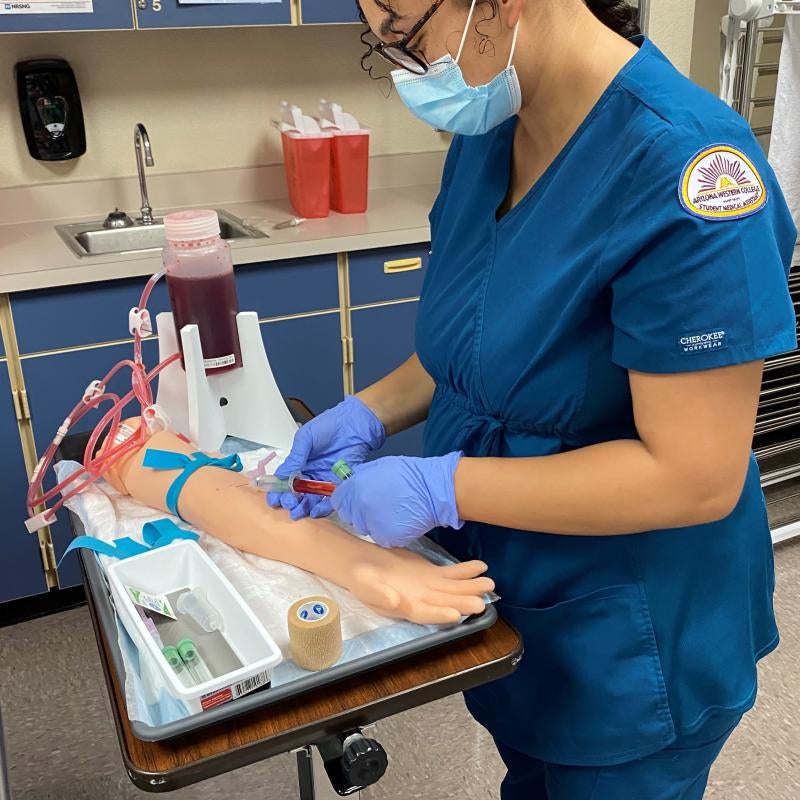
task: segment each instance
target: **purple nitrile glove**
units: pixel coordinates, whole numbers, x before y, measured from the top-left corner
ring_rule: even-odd
[[[351,395],[302,426],[295,435],[290,454],[274,473],[277,477],[285,480],[298,473],[312,479],[329,481],[333,480],[331,468],[340,458],[353,467],[364,462],[369,453],[381,447],[386,437],[383,425],[371,409],[358,398]],[[297,499],[291,492],[269,492],[267,498],[269,505],[275,508],[282,507],[288,510],[293,520],[308,516],[317,518],[329,515],[333,511],[329,498],[307,495]]]
[[[339,485],[331,498],[332,505],[343,522],[351,525],[360,533],[371,536],[376,543],[384,547],[403,547],[436,527],[462,528],[463,522],[459,517],[455,496],[454,475],[463,453],[454,452],[444,456],[429,458],[385,457],[355,468],[353,476]]]

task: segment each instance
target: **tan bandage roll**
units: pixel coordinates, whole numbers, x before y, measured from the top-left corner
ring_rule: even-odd
[[[288,629],[292,660],[300,667],[310,671],[318,671],[329,667],[339,659],[342,653],[342,638],[340,612],[338,605],[332,598],[321,596],[305,597],[295,602],[290,608],[288,614]]]

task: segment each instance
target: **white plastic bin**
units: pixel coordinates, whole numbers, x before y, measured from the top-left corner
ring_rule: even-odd
[[[196,542],[184,540],[111,564],[107,571],[112,596],[118,615],[140,652],[147,653],[158,668],[171,694],[185,703],[194,714],[249,693],[270,681],[272,669],[283,660],[279,648],[249,607],[227,579]],[[169,595],[185,588],[202,587],[207,593],[209,602],[220,612],[224,622],[222,634],[243,667],[192,687],[183,685],[164,657],[157,642],[148,631],[127,591],[126,586],[156,595]]]

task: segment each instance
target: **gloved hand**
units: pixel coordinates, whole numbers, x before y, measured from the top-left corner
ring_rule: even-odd
[[[436,527],[462,528],[463,524],[459,517],[455,496],[454,477],[455,471],[463,454],[458,451],[445,456],[431,458],[387,457],[356,467],[353,476],[339,485],[331,498],[333,507],[344,522],[351,525],[360,533],[371,536],[376,543],[387,548],[405,546]]]
[[[378,418],[361,400],[351,395],[334,407],[327,410],[298,429],[289,456],[278,468],[275,473],[277,477],[286,480],[296,473],[301,473],[308,478],[330,481],[334,478],[330,469],[340,458],[353,467],[364,462],[370,452],[381,447],[386,437],[384,427]],[[330,499],[309,495],[297,498],[290,492],[270,492],[267,499],[270,506],[276,508],[281,506],[290,511],[291,518],[298,519],[309,515],[315,518],[326,516],[332,513]]]

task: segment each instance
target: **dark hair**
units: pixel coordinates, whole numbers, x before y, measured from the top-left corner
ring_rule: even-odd
[[[641,33],[639,11],[624,0],[582,0],[598,20],[615,32],[624,37],[628,38]],[[392,5],[392,0],[372,0],[377,6],[389,15],[390,30],[398,34],[393,25],[400,17]],[[367,27],[360,37],[367,48],[361,59],[361,66],[372,76],[372,66],[367,63],[374,50],[373,45],[367,40],[371,30]],[[481,3],[488,3],[491,8],[489,16],[477,22],[477,26],[481,25],[497,16],[497,0],[480,0]],[[490,37],[482,32],[479,48],[483,51],[489,44]],[[367,21],[360,4],[369,0],[356,0],[361,20],[366,25]],[[471,0],[462,0],[467,4]]]
[[[368,63],[368,61],[375,51],[375,45],[368,40],[372,32],[362,8],[360,4],[368,0],[355,0],[358,9],[360,20],[366,27],[360,35],[360,39],[367,49],[362,55],[361,60],[361,67],[369,74],[370,78],[377,80],[384,79],[388,81],[389,88],[391,88],[391,80],[385,75],[373,75],[374,66]],[[373,0],[378,7],[387,13],[389,18],[390,30],[395,34],[400,33],[395,30],[394,26],[399,17],[396,11],[388,3],[381,0]]]
[[[624,0],[584,0],[585,4],[601,22],[622,36],[628,38],[641,33],[639,11]]]

